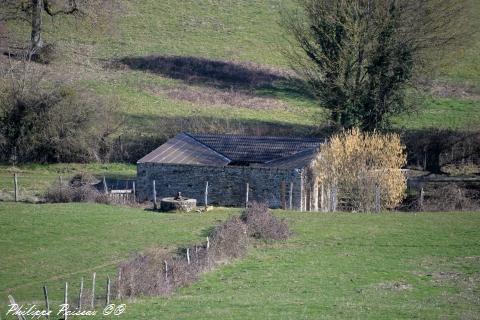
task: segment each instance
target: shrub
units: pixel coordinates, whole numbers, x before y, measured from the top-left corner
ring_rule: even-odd
[[[73,191],[73,196],[72,201],[75,202],[96,202],[97,198],[100,194],[95,188],[89,185],[83,185],[85,186],[77,187],[72,187]]]
[[[215,228],[212,234],[211,246],[210,250],[215,261],[219,261],[230,258],[238,258],[242,257],[246,254],[248,243],[248,238],[245,224],[237,217],[233,217]]]
[[[123,297],[133,297],[145,295],[169,295],[175,288],[186,286],[197,280],[200,274],[213,268],[215,264],[224,262],[229,259],[243,257],[246,253],[248,244],[247,227],[239,217],[233,217],[216,227],[211,234],[211,241],[209,250],[206,246],[196,246],[190,249],[183,248],[174,253],[170,253],[163,249],[155,248],[136,254],[128,260],[123,262],[119,266],[119,274],[114,285],[114,292]],[[273,230],[269,226],[267,231],[262,230],[261,235],[273,239],[288,235],[288,227],[269,213],[265,205],[253,204],[244,215],[244,219],[249,222],[256,222],[252,225],[258,226],[258,216],[262,218],[261,222],[267,221],[274,225]],[[189,252],[190,264],[186,257],[187,251]],[[168,270],[164,269],[167,262]]]
[[[89,173],[85,172],[81,172],[76,174],[71,178],[70,177],[69,184],[73,187],[81,187],[83,186],[96,184],[100,182],[99,180]]]
[[[169,253],[162,249],[155,248],[144,251],[146,252],[136,254],[130,259],[120,264],[119,268],[120,276],[119,281],[115,285],[115,290],[124,297],[131,297],[145,295],[166,295],[174,288],[173,283],[168,281],[165,276],[164,270],[164,261],[171,265],[171,258]]]
[[[480,206],[475,200],[477,195],[474,193],[453,183],[449,183],[429,190],[427,189],[426,195],[422,209],[425,211],[463,211],[478,210]]]
[[[57,52],[58,50],[55,44],[51,43],[47,44],[46,44],[41,48],[39,48],[36,52],[31,55],[31,59],[36,62],[44,64],[49,64],[58,58],[58,54]]]
[[[209,269],[210,265],[206,249],[202,247],[195,250],[190,250],[191,263],[189,264],[185,256],[185,249],[177,253],[172,253],[160,248],[152,248],[136,254],[130,259],[120,264],[119,268],[119,272],[121,276],[114,286],[114,290],[119,293],[124,297],[167,295],[172,292],[175,288],[187,286],[198,279],[199,274]],[[167,272],[165,272],[165,262],[167,262]]]
[[[388,209],[394,208],[401,202],[405,195],[406,185],[406,177],[400,169],[406,164],[405,147],[401,144],[399,136],[395,134],[365,133],[357,129],[351,129],[333,136],[329,143],[323,147],[317,158],[316,171],[316,179],[333,193],[337,194],[347,204],[350,209],[357,211],[372,211],[375,207],[376,189],[380,194],[380,207]],[[330,208],[337,208],[335,204]]]
[[[82,202],[93,202],[107,204],[111,203],[110,198],[106,195],[101,193],[92,186],[94,179],[92,176],[84,174],[78,174],[71,179],[68,183],[59,181],[53,182],[46,192],[44,197],[46,202],[55,203]]]
[[[92,292],[91,288],[88,288],[84,286],[82,293],[81,301],[82,309],[84,310],[88,309],[92,302]],[[71,298],[69,297],[70,302],[69,300],[70,305],[78,305],[79,303],[79,296],[75,296]],[[98,300],[98,297],[97,299],[94,300]]]
[[[73,200],[73,188],[71,188],[69,184],[65,183],[55,182],[48,188],[46,193],[44,197],[46,202],[55,203],[65,203],[72,202]]]
[[[270,240],[279,240],[288,238],[290,233],[286,222],[274,216],[270,211],[267,205],[264,203],[251,202],[242,214],[241,218],[245,223],[247,227],[247,231],[249,236],[259,239]]]
[[[111,101],[98,96],[93,92],[85,90],[81,91],[75,88],[57,84],[45,83],[40,76],[31,75],[27,64],[24,73],[17,71],[12,71],[14,80],[0,80],[0,160],[7,161],[14,157],[19,162],[83,162],[108,159],[113,143],[113,136],[120,129],[120,120]]]

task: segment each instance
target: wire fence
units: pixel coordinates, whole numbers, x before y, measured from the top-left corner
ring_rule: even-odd
[[[70,177],[64,177],[60,175],[42,174],[26,172],[0,174],[0,201],[10,201],[36,203],[40,202],[44,202],[44,198],[49,188],[57,182],[69,181]],[[135,201],[135,178],[125,179],[119,179],[102,177],[98,183],[90,185],[94,188],[99,191],[107,194],[113,203],[127,203]]]

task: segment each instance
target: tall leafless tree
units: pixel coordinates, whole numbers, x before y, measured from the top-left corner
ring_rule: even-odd
[[[113,8],[114,1],[106,0],[105,1],[99,0],[0,0],[0,21],[17,20],[21,20],[31,25],[31,30],[30,45],[32,54],[38,52],[44,45],[42,34],[43,16],[46,15],[52,17],[62,15],[78,17],[85,17],[96,18],[102,15],[105,16],[111,15],[109,11]]]

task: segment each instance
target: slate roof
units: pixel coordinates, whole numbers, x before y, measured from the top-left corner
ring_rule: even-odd
[[[263,167],[284,168],[302,168],[312,161],[321,143],[320,139],[312,138],[303,138],[256,136],[221,135],[180,133],[138,161],[138,163],[159,163],[209,165],[215,166],[238,165],[251,165]]]
[[[186,134],[182,133],[179,134],[139,160],[138,163],[144,163],[148,162],[159,163],[186,164],[206,165],[221,166],[226,165],[232,161]]]

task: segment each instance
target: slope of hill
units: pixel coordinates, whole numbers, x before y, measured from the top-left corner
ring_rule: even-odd
[[[153,135],[169,121],[170,126],[214,129],[218,127],[231,132],[246,130],[257,133],[292,133],[305,134],[314,132],[325,123],[326,113],[314,100],[299,89],[297,84],[289,78],[288,63],[279,50],[286,45],[285,32],[278,24],[279,14],[283,7],[292,5],[291,1],[246,1],[232,0],[172,1],[137,0],[123,3],[105,34],[84,22],[64,16],[55,20],[45,19],[45,41],[56,43],[63,57],[46,68],[52,76],[68,82],[86,85],[101,94],[118,97],[120,111],[126,115],[130,130],[136,134]],[[453,53],[450,59],[445,60],[437,78],[432,80],[433,95],[417,113],[399,118],[396,122],[399,127],[414,128],[435,127],[458,128],[471,128],[480,125],[480,37],[477,33],[468,50]],[[13,22],[7,25],[9,33],[18,41],[29,40],[28,26]],[[480,2],[475,9],[480,12]]]

